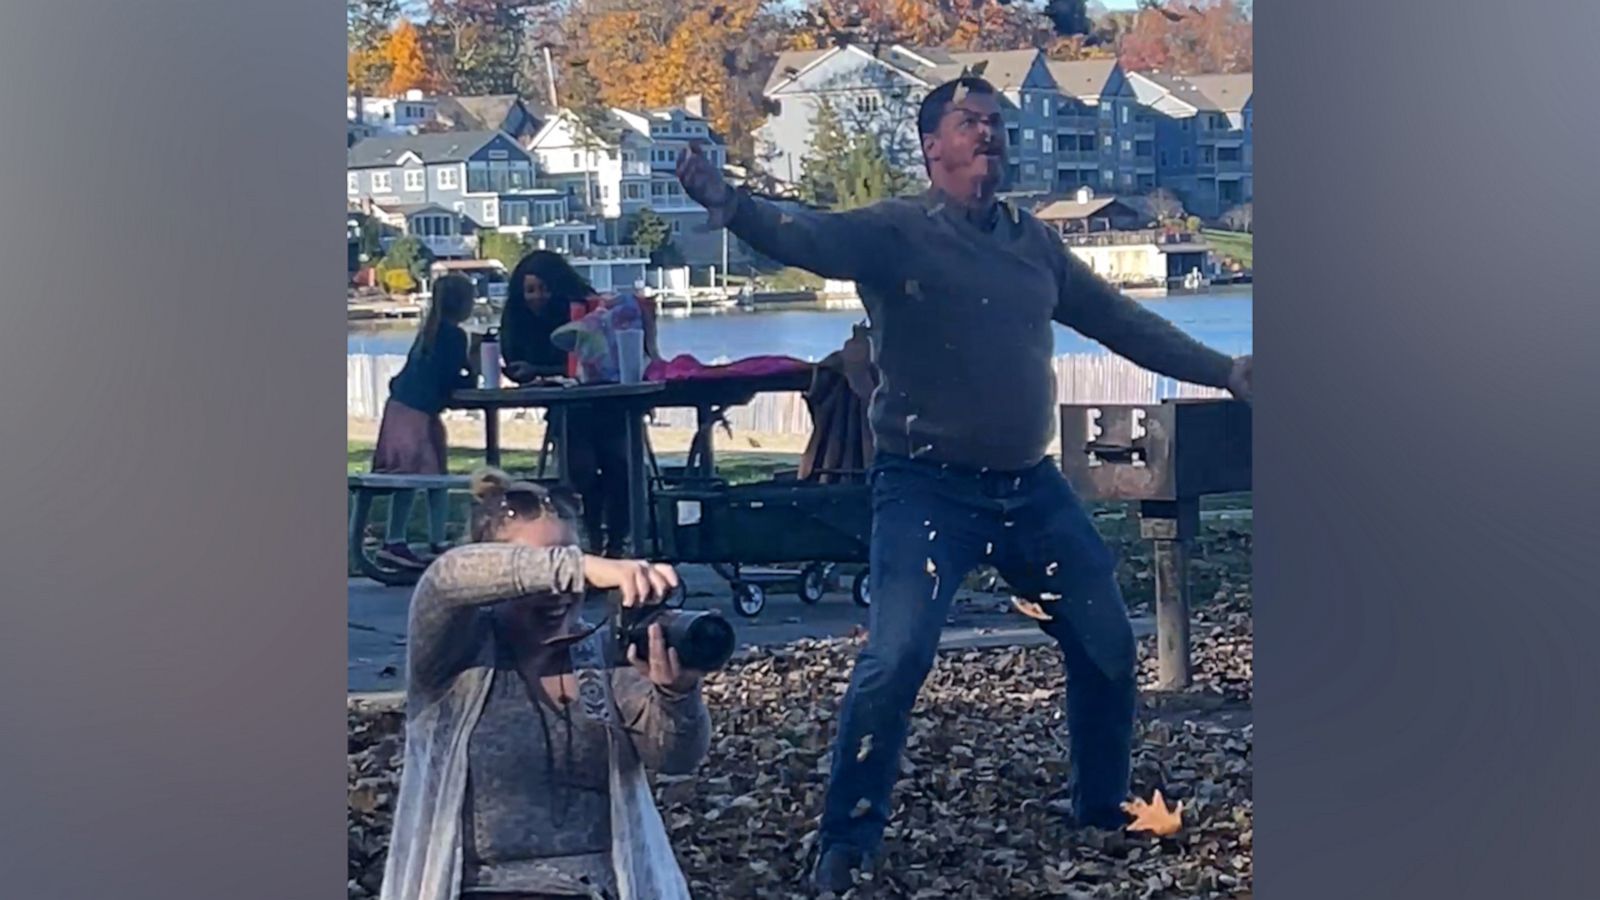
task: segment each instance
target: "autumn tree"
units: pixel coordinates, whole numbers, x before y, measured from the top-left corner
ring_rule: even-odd
[[[596,0],[574,10],[563,25],[563,81],[592,77],[605,104],[625,108],[650,108],[681,104],[688,95],[702,96],[711,126],[726,138],[735,154],[749,157],[749,137],[762,118],[761,87],[779,48],[781,15],[769,9],[765,0],[646,0],[640,1]]]
[[[1053,34],[1066,35],[1088,30],[1084,0],[810,0],[797,15],[794,34],[789,43],[791,49],[816,49],[846,42],[867,46],[898,44],[914,47],[936,47],[960,51],[1004,50],[1046,45]]]
[[[421,37],[415,25],[408,20],[402,20],[389,36],[382,53],[388,65],[389,75],[384,89],[392,96],[399,96],[412,89],[431,90],[434,86],[435,79],[424,54]]]
[[[350,90],[374,94],[382,89],[390,74],[384,48],[389,38],[391,27],[399,16],[399,0],[347,0],[347,85]]]
[[[1253,67],[1253,22],[1236,0],[1187,0],[1182,4],[1170,1],[1165,3],[1147,5],[1135,14],[1130,28],[1118,37],[1118,57],[1124,67],[1135,71],[1160,69],[1181,74],[1250,72]]]
[[[502,94],[515,92],[524,71],[522,59],[529,49],[527,34],[529,22],[537,11],[553,4],[556,0],[427,0],[428,22],[425,28],[436,67],[451,92],[462,95]]]

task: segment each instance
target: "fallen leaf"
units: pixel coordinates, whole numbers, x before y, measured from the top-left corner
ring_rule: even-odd
[[[1160,790],[1156,790],[1150,803],[1138,798],[1123,805],[1124,810],[1136,819],[1126,827],[1129,832],[1147,832],[1160,837],[1169,837],[1179,832],[1182,827],[1181,815],[1184,808],[1183,801],[1178,802],[1174,808],[1168,808]]]

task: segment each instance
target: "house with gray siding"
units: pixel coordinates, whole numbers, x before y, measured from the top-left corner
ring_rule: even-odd
[[[643,280],[645,261],[637,250],[610,246],[596,236],[594,223],[572,209],[565,191],[538,184],[535,158],[509,135],[500,131],[449,132],[373,137],[359,142],[348,150],[347,189],[349,203],[401,234],[419,237],[439,259],[475,258],[481,233],[491,231],[515,235],[533,247],[561,251],[601,291]]]
[[[1004,189],[1011,192],[1048,192],[1054,179],[1056,146],[1054,122],[1059,98],[1042,53],[1035,49],[954,53],[940,49],[888,45],[873,49],[853,44],[812,51],[781,53],[764,91],[771,115],[757,134],[758,158],[770,176],[791,184],[802,178],[822,103],[829,105],[849,133],[874,135],[892,165],[921,179],[925,173],[916,126],[916,111],[929,90],[966,72],[978,73],[998,89],[1009,145]]]
[[[535,219],[539,202],[559,201],[559,196],[535,188],[533,159],[513,139],[497,131],[372,136],[348,148],[347,199],[381,210],[387,217],[402,219],[404,233],[420,237],[441,258],[473,257],[476,248],[475,233],[482,229],[499,229],[503,213],[514,219]]]
[[[1014,194],[1067,193],[1081,186],[1130,194],[1155,188],[1155,122],[1140,109],[1135,92],[1115,60],[1051,62],[1036,48],[975,53],[890,45],[876,49],[851,45],[781,54],[764,90],[770,115],[757,134],[758,159],[769,174],[790,184],[802,177],[820,103],[828,102],[850,130],[876,135],[892,163],[920,177],[923,167],[915,125],[916,108],[929,89],[969,71],[979,74],[1000,90],[1009,147],[1004,191]]]
[[[1253,199],[1253,76],[1249,74],[1180,76],[1159,72],[1142,72],[1129,75],[1141,103],[1156,122],[1158,183],[1174,191],[1190,213],[1211,219]]]
[[[1154,120],[1139,105],[1137,95],[1124,69],[1113,59],[1050,61],[1048,67],[1062,98],[1057,119],[1057,138],[1063,149],[1057,159],[1054,188],[1057,193],[1068,193],[1084,185],[1104,193],[1115,192],[1127,195],[1146,193],[1157,187]]]

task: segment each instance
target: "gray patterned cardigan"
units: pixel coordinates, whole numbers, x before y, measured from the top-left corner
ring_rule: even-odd
[[[410,612],[413,628],[444,610],[455,617],[437,640],[411,641],[409,648],[406,740],[403,768],[380,900],[459,900],[461,887],[462,813],[466,782],[468,741],[485,703],[494,673],[493,645],[485,612],[492,603],[544,593],[573,593],[583,589],[582,553],[576,548],[535,548],[509,544],[476,544],[453,549],[431,564],[414,591]],[[616,700],[601,649],[607,632],[604,628],[573,648],[581,713],[610,724],[611,853],[620,900],[691,900],[653,797],[638,752],[618,720]],[[581,892],[585,886],[570,882],[562,886]]]

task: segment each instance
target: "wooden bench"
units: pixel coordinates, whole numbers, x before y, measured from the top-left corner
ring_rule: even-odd
[[[418,570],[386,567],[380,564],[365,551],[365,536],[373,502],[379,496],[389,496],[402,491],[421,491],[443,489],[453,491],[466,491],[470,484],[470,477],[462,475],[409,475],[362,473],[348,475],[348,488],[355,501],[351,510],[349,533],[349,550],[351,558],[362,575],[385,585],[401,586],[414,584],[422,573]]]

